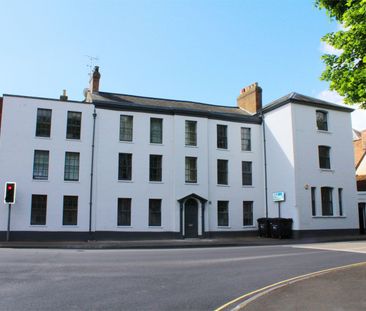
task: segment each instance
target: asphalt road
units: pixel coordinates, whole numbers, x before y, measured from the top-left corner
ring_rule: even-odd
[[[245,293],[278,281],[299,275],[323,269],[357,262],[366,261],[366,254],[326,250],[294,248],[290,246],[262,246],[255,247],[142,250],[77,250],[25,249],[0,249],[0,310],[184,310],[213,310],[223,304]]]

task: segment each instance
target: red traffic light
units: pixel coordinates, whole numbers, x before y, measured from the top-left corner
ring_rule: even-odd
[[[16,191],[15,192],[16,183],[14,182],[6,182],[5,187],[4,199],[4,203],[10,204],[14,204],[15,203],[15,199]]]

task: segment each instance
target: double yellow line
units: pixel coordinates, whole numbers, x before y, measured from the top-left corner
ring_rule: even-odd
[[[366,265],[366,262],[359,262],[361,263],[350,264],[348,265],[331,268],[310,273],[295,277],[284,280],[264,287],[250,292],[243,295],[230,301],[216,309],[213,311],[221,311],[227,308],[231,305],[239,301],[259,293],[276,288],[305,279],[330,272],[359,266]]]

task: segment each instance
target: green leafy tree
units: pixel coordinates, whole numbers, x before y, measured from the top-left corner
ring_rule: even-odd
[[[333,54],[323,54],[322,59],[326,66],[324,71],[321,76],[321,80],[329,81],[331,90],[337,91],[340,95],[344,96],[344,100],[346,104],[360,104],[360,107],[366,109],[366,0],[316,0],[315,5],[321,9],[325,9],[330,17],[335,19],[341,24],[343,29],[336,32],[326,34],[321,40],[339,51],[339,53]]]

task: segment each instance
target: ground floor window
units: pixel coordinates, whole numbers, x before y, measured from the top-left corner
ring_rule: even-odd
[[[243,201],[243,226],[252,226],[253,224],[253,202],[251,201]]]
[[[31,225],[46,225],[46,221],[47,203],[47,195],[32,195],[31,210]]]
[[[120,226],[131,226],[131,198],[118,198],[118,206],[117,225]]]
[[[229,224],[229,217],[228,208],[229,202],[227,201],[218,201],[217,209],[218,225],[219,226],[228,226]]]
[[[78,196],[64,196],[63,207],[63,225],[77,225],[78,205]]]
[[[322,208],[322,215],[325,216],[333,216],[333,207],[332,192],[333,188],[329,187],[322,187],[321,190]]]
[[[161,199],[149,199],[149,226],[161,226]]]
[[[316,187],[311,187],[311,202],[312,216],[316,216]]]

